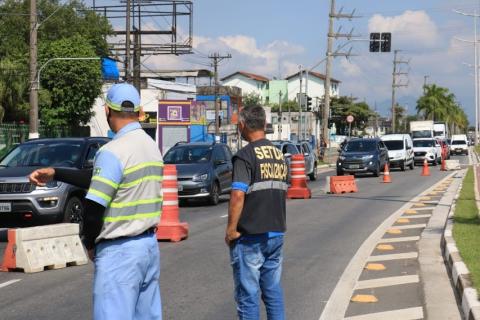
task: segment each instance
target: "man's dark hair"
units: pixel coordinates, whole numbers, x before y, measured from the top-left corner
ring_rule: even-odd
[[[240,121],[244,122],[245,126],[250,130],[254,131],[263,130],[265,129],[266,119],[266,115],[263,107],[258,105],[248,106],[243,108],[240,112]]]
[[[118,117],[126,119],[131,118],[138,118],[139,114],[139,112],[134,112],[134,105],[132,102],[128,101],[124,101],[121,105],[122,109],[132,110],[132,112],[122,111],[118,111],[111,109],[110,108],[110,112]]]

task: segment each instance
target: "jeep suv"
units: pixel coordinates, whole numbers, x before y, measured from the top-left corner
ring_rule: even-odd
[[[82,201],[87,191],[62,182],[54,181],[49,182],[45,187],[36,187],[29,182],[28,177],[35,169],[46,167],[57,167],[88,168],[93,166],[93,160],[96,153],[101,146],[108,142],[108,138],[97,137],[99,138],[69,138],[37,139],[28,141],[18,145],[2,158],[0,162],[0,227],[15,225],[19,223],[30,225],[50,223],[67,222],[81,223],[83,219],[83,206]]]

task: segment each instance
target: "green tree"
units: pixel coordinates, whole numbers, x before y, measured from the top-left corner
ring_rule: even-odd
[[[288,100],[290,101],[283,102],[282,105],[282,112],[288,112],[289,110],[292,112],[297,112],[299,111],[299,107],[297,102],[293,100]],[[271,111],[274,112],[279,112],[279,104],[275,104],[271,105]]]
[[[242,102],[243,106],[247,107],[250,106],[261,105],[261,99],[260,95],[254,93],[250,93],[242,96]]]
[[[94,100],[101,94],[101,79],[100,62],[96,60],[91,61],[85,60],[62,60],[50,62],[42,72],[41,79],[41,88],[50,92],[50,99],[49,103],[43,102],[40,105],[40,119],[42,123],[51,126],[72,126],[85,125],[90,119],[93,114],[92,107]],[[90,44],[81,35],[76,36],[55,41],[49,43],[48,47],[42,47],[41,61],[44,63],[50,59],[56,57],[95,57],[95,48]]]
[[[462,108],[456,100],[455,95],[446,88],[440,87],[434,84],[423,87],[425,91],[424,95],[419,98],[417,102],[417,113],[427,119],[433,119],[436,121],[441,121],[446,122],[451,133],[464,132],[468,129],[468,119]]]
[[[29,99],[29,38],[30,34],[29,17],[29,0],[6,0],[0,2],[0,49],[0,103],[5,112],[4,121],[19,121],[28,119]],[[89,56],[104,56],[108,54],[108,46],[106,37],[112,33],[112,29],[107,19],[88,9],[82,2],[74,0],[64,4],[57,0],[39,0],[37,6],[39,26],[38,31],[39,57],[38,68],[44,63],[46,57],[53,57],[50,48],[51,44],[61,40],[83,38],[83,44],[93,50],[88,51]],[[84,84],[82,73],[77,77],[69,77],[70,82],[58,81],[58,85],[54,87],[43,83],[44,76],[42,73],[42,85],[43,89],[39,94],[39,105],[43,108],[48,105],[59,104],[58,100],[53,102],[51,97],[62,97],[58,92],[51,92],[50,89],[64,91],[59,85],[77,88],[80,83]],[[49,77],[60,79],[65,75],[61,73],[51,74],[52,70],[49,65],[45,71],[50,72]],[[99,92],[101,84],[94,78],[92,82],[99,88],[95,90],[87,89],[90,94]],[[75,114],[69,115],[65,114],[68,110],[57,112],[62,117],[73,118]],[[40,117],[44,119],[49,115],[40,113]],[[84,99],[92,101],[89,95]],[[80,64],[93,62],[76,62]],[[62,96],[68,100],[70,96]],[[79,98],[71,98],[78,102]],[[86,52],[82,49],[78,53]],[[60,67],[59,72],[64,72]],[[78,119],[83,123],[84,119]]]
[[[368,123],[368,120],[376,114],[370,109],[368,104],[364,102],[355,102],[357,99],[353,97],[342,96],[340,97],[333,97],[331,101],[331,119],[335,124],[338,134],[347,134],[349,125],[346,120],[347,116],[351,114],[354,118],[354,122],[352,124],[352,128],[359,131],[363,131]]]

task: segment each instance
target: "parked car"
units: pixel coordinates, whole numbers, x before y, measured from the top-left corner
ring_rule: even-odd
[[[413,170],[414,168],[414,160],[413,143],[411,137],[407,134],[389,134],[381,137],[388,150],[389,162],[392,167],[399,167],[402,171],[406,170],[407,166]]]
[[[78,223],[82,226],[84,208],[82,202],[87,191],[65,183],[54,181],[49,182],[45,187],[36,187],[29,182],[28,177],[33,170],[43,167],[53,167],[92,168],[95,154],[101,146],[108,142],[108,138],[97,137],[99,138],[70,138],[38,139],[29,141],[18,145],[5,155],[0,162],[0,226],[12,225],[13,223],[24,222],[32,225],[49,223],[68,222]]]
[[[226,144],[220,143],[178,143],[167,151],[164,157],[164,164],[175,164],[177,169],[178,185],[178,195],[179,199],[184,201],[190,199],[206,199],[213,205],[217,205],[219,201],[219,196],[230,192],[231,188],[233,167],[232,162],[232,154],[230,149]]]
[[[413,139],[414,158],[415,164],[422,164],[426,158],[427,162],[436,166],[441,160],[441,147],[435,139],[431,138],[426,138],[424,139]]]
[[[290,178],[291,176],[290,172],[291,164],[291,159],[292,155],[297,154],[301,153],[300,152],[296,146],[290,141],[276,140],[270,142],[275,146],[280,150],[281,150],[284,156],[288,169],[288,174],[287,181],[290,182]]]
[[[468,155],[469,151],[468,150],[468,144],[467,140],[468,140],[466,135],[452,135],[451,141],[452,147],[452,153],[457,154],[463,154]]]
[[[318,159],[309,142],[307,141],[301,141],[296,144],[297,149],[302,153],[303,153],[305,160],[305,170],[306,174],[309,178],[311,181],[315,181],[317,178],[317,171]]]
[[[384,142],[377,138],[361,138],[359,139],[353,139],[348,142],[341,151],[337,163],[337,175],[342,175],[345,173],[350,173],[354,174],[359,173],[373,173],[374,176],[379,177],[380,172],[389,161],[388,154],[388,150],[385,145]]]

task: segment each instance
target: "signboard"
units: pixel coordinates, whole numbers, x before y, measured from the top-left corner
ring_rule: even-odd
[[[354,121],[354,117],[352,115],[348,115],[346,120],[347,120],[348,123],[352,123]]]
[[[191,124],[205,125],[206,123],[206,114],[205,114],[207,106],[205,102],[199,101],[192,101],[191,106],[190,116],[191,118]]]
[[[171,124],[190,124],[191,101],[160,100],[159,102],[158,117],[158,123]]]

